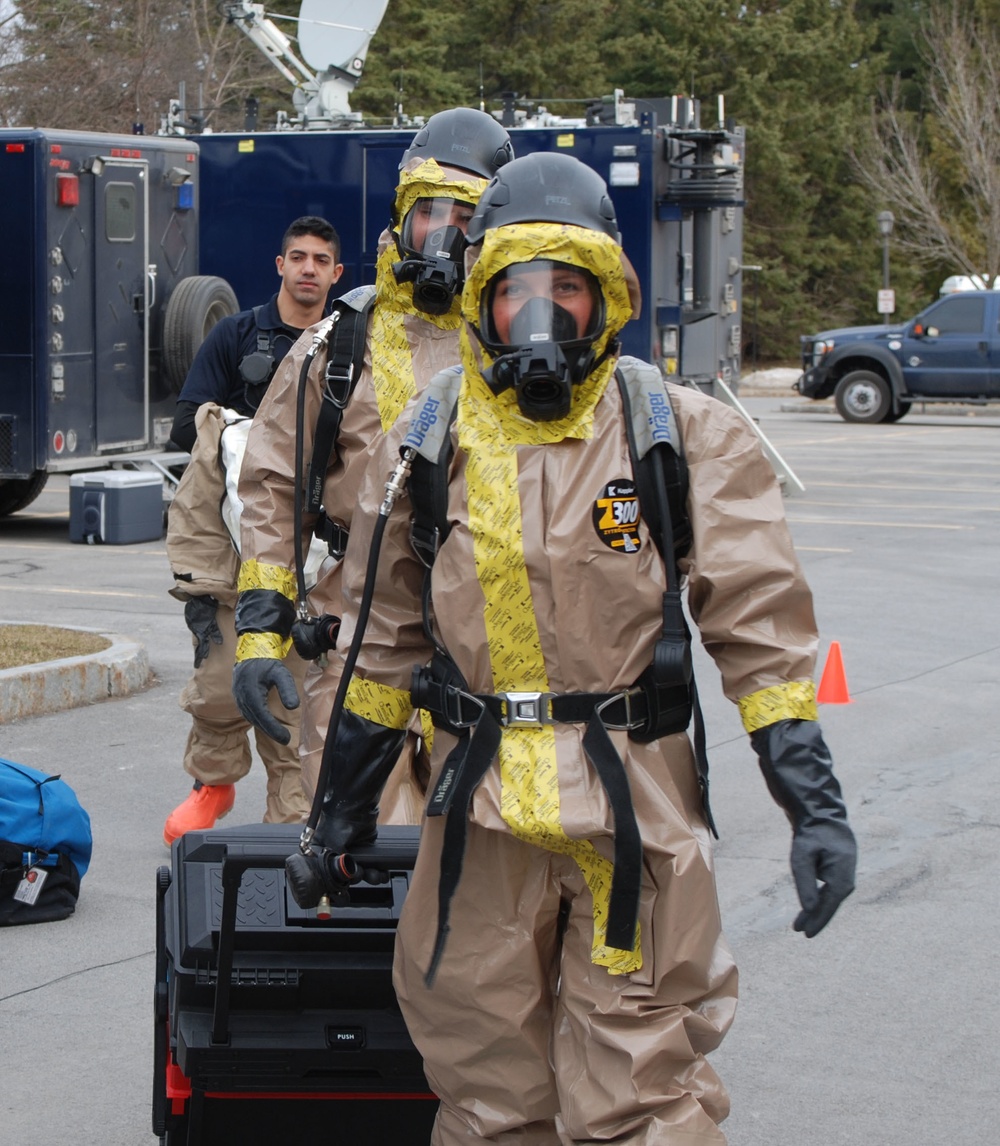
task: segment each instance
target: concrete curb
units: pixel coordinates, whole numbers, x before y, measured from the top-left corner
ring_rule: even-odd
[[[97,633],[112,642],[110,647],[97,653],[0,670],[0,725],[16,720],[65,710],[108,698],[125,696],[146,686],[151,677],[147,653],[143,645],[129,638],[84,627],[62,625],[76,631]],[[6,625],[25,624],[17,621],[2,621]]]

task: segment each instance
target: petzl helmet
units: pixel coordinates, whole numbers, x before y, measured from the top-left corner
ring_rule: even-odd
[[[469,248],[482,248],[472,266],[463,306],[464,315],[486,353],[482,376],[496,396],[513,388],[521,413],[537,421],[555,421],[569,414],[575,389],[618,351],[615,337],[631,313],[615,210],[604,182],[593,169],[566,154],[538,153],[516,161],[500,170],[483,193],[468,229]]]
[[[481,243],[485,230],[522,222],[549,222],[573,225],[601,232],[620,243],[620,236],[614,207],[603,179],[590,167],[569,155],[557,153],[537,153],[520,158],[515,165],[498,170],[481,198],[467,233],[469,245]]]
[[[417,133],[403,156],[399,166],[400,171],[413,159],[434,159],[441,165],[459,168],[489,179],[502,167],[514,158],[513,148],[506,130],[490,114],[470,108],[454,108],[434,114]]]
[[[416,134],[400,163],[401,174],[393,209],[393,233],[400,258],[391,268],[397,284],[412,283],[413,306],[427,314],[439,316],[449,313],[464,282],[465,229],[485,182],[514,157],[507,131],[491,116],[469,108],[456,108],[436,114]]]

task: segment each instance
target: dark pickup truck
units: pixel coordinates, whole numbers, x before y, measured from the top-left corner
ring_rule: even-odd
[[[822,399],[833,395],[838,413],[848,422],[892,422],[904,416],[914,403],[926,401],[983,404],[1000,401],[1000,290],[974,291],[953,293],[935,302],[904,325],[843,328],[801,337],[804,372],[794,387],[807,398]]]

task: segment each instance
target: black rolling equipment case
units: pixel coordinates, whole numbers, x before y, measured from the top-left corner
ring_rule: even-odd
[[[427,1145],[437,1105],[399,1010],[391,982],[393,943],[419,840],[419,828],[381,828],[375,845],[356,853],[364,864],[390,871],[388,885],[354,885],[348,906],[334,906],[328,920],[298,908],[285,886],[284,859],[298,848],[300,825],[255,825],[187,833],[172,845],[172,865],[157,871],[157,899],[153,1127],[163,1146],[299,1146],[312,1140],[328,1146]]]

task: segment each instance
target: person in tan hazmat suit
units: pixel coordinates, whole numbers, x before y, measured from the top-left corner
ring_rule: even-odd
[[[540,153],[513,161],[490,182],[469,228],[461,366],[437,376],[378,447],[361,488],[345,570],[341,649],[352,641],[372,536],[383,530],[369,618],[333,746],[326,799],[313,844],[285,861],[290,890],[304,907],[344,881],[350,849],[370,842],[379,788],[391,769],[415,702],[431,708],[438,726],[419,854],[397,934],[394,983],[407,1024],[440,1101],[433,1146],[484,1142],[538,1146],[599,1141],[636,1146],[718,1146],[729,1102],[706,1057],[730,1027],[736,1003],[736,969],[721,930],[707,808],[683,714],[669,711],[646,676],[664,634],[671,580],[646,513],[628,435],[678,436],[686,460],[691,544],[679,567],[687,577],[689,610],[743,719],[770,791],[792,823],[791,865],[802,908],[794,928],[813,937],[853,888],[856,845],[818,721],[813,677],[817,640],[812,601],[786,528],[779,486],[751,428],[736,412],[698,391],[669,385],[647,364],[616,356],[616,335],[631,313],[614,210],[601,177],[570,156]],[[447,528],[430,570],[430,621],[423,620],[425,565],[413,552],[407,500],[386,514],[384,489],[403,448],[412,513],[419,465],[446,467]]]
[[[455,108],[434,115],[415,136],[402,158],[390,227],[380,236],[375,287],[362,287],[344,297],[347,304],[361,310],[374,290],[374,304],[369,306],[363,368],[344,411],[337,438],[323,472],[322,514],[302,513],[303,530],[323,533],[344,545],[370,449],[435,372],[457,361],[465,228],[490,177],[514,156],[507,133],[492,116],[469,108]],[[236,655],[232,691],[246,718],[279,741],[284,731],[268,706],[271,688],[286,708],[298,707],[297,689],[284,660],[294,642],[301,655],[313,661],[305,677],[300,752],[304,788],[313,796],[341,663],[332,650],[340,612],[341,564],[331,559],[308,599],[313,618],[296,620],[295,529],[296,463],[296,398],[302,366],[322,325],[306,331],[281,367],[265,398],[249,436],[240,482],[243,504]],[[410,823],[418,821],[426,778],[420,721],[415,719],[394,784],[383,796],[382,821]],[[329,344],[319,345],[307,373],[301,453],[307,467],[311,463],[329,356]]]

